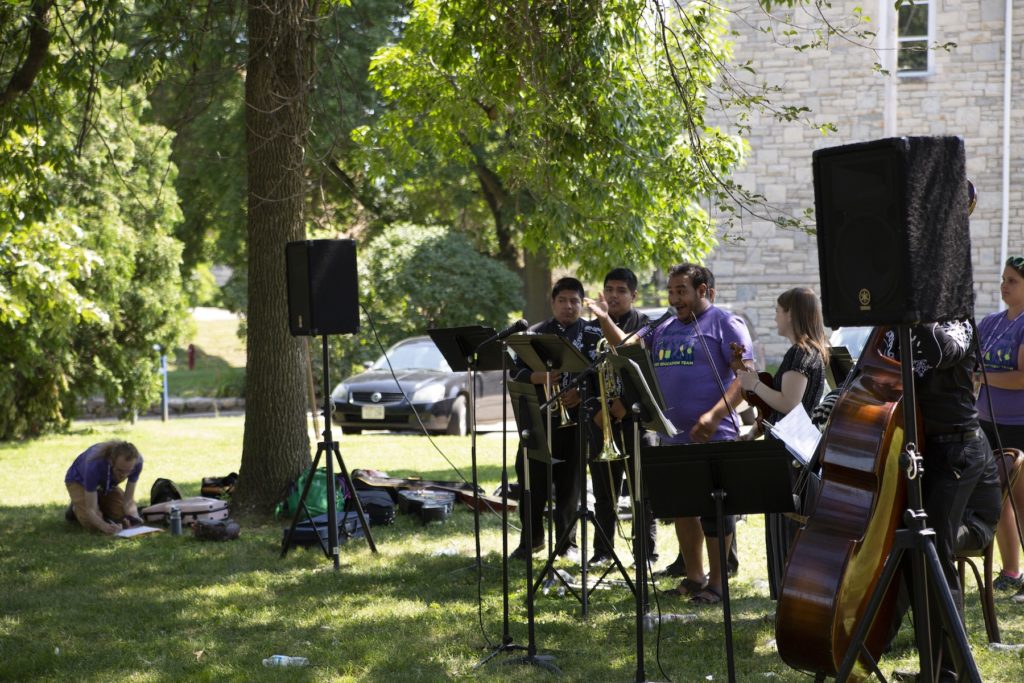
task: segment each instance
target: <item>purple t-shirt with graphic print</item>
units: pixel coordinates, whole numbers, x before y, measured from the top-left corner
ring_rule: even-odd
[[[683,323],[676,317],[660,325],[649,337],[649,348],[656,376],[666,403],[665,414],[680,433],[671,438],[663,436],[663,443],[690,444],[689,432],[699,417],[713,407],[723,396],[716,375],[721,378],[722,385],[727,389],[736,376],[730,366],[732,355],[730,343],[742,344],[745,348],[744,359],[752,359],[752,345],[749,331],[741,318],[712,305],[693,322]],[[733,440],[738,436],[738,417],[733,413],[732,417],[727,416],[719,424],[712,441]]]
[[[114,480],[112,465],[106,459],[101,456],[101,450],[104,444],[94,444],[78,456],[67,471],[65,478],[65,483],[77,483],[82,485],[88,493],[99,490],[108,491],[118,484]],[[141,454],[126,479],[130,482],[137,482],[143,466],[143,459]]]
[[[1021,346],[1024,345],[1024,314],[1011,321],[1007,320],[1006,312],[998,312],[986,316],[978,326],[983,357],[987,373],[993,373],[1019,370],[1017,363]],[[1024,390],[1016,390],[982,386],[976,405],[980,420],[1005,425],[1024,425]],[[990,389],[992,405],[995,412],[994,420],[989,410],[988,391]]]

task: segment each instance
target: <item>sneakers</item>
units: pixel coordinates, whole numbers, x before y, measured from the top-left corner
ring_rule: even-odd
[[[558,553],[559,557],[572,563],[579,563],[580,559],[579,550],[576,545],[569,545]]]
[[[78,523],[77,515],[75,515],[73,503],[69,503],[65,511],[64,516],[66,522],[73,523]]]
[[[1024,574],[1013,577],[1008,575],[1001,570],[993,582],[993,588],[1002,591],[1007,591],[1011,590],[1018,591],[1024,584]],[[1023,597],[1021,601],[1024,601]]]
[[[1024,603],[1024,585],[1010,598],[1014,602],[1020,604]]]
[[[588,561],[588,566],[597,566],[606,564],[611,561],[611,556],[603,552],[597,551]]]

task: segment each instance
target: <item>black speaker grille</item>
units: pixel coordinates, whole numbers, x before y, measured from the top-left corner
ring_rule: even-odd
[[[355,333],[359,330],[358,278],[355,241],[351,240],[310,240],[312,241],[289,242],[286,246],[286,258],[290,331],[294,335],[312,336]]]
[[[895,138],[819,150],[813,154],[817,229],[823,312],[829,326],[897,324],[965,317],[973,314],[973,303],[969,237],[967,227],[967,189],[962,139],[951,137],[925,138]]]

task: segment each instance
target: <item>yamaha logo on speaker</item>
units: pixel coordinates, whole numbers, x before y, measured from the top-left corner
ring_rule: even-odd
[[[858,293],[858,298],[860,305],[860,310],[871,310],[871,292],[866,288],[862,288]]]

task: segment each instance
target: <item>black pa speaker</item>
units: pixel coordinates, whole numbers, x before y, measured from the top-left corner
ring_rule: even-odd
[[[288,242],[285,248],[289,322],[290,333],[294,336],[312,336],[355,333],[359,330],[358,279],[355,242],[351,240],[310,240]]]
[[[911,324],[973,317],[974,296],[968,218],[968,196],[963,139],[949,136],[891,138],[818,150],[812,153],[822,305],[825,322],[831,327]]]

